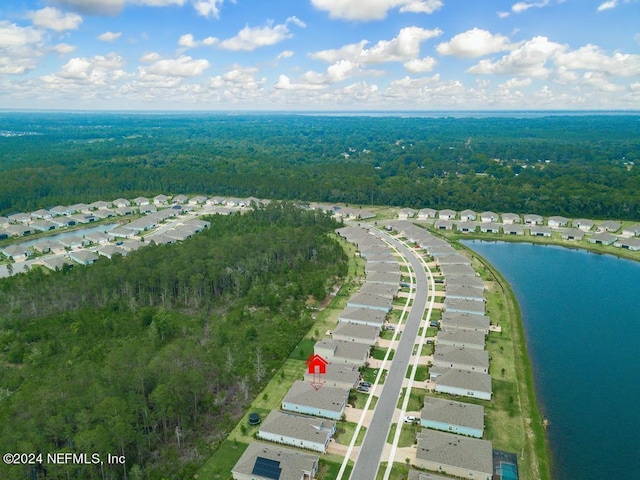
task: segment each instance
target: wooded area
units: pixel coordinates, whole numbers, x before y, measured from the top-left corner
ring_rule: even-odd
[[[0,137],[0,215],[63,204],[146,195],[182,193],[368,204],[502,211],[596,218],[640,220],[640,170],[640,124],[638,115],[593,115],[520,118],[499,117],[467,118],[338,117],[297,115],[161,114],[86,114],[1,113],[0,122],[18,136]]]
[[[315,305],[346,272],[346,257],[340,245],[327,234],[339,225],[326,215],[285,204],[275,204],[242,215],[210,216],[211,228],[180,244],[149,246],[113,261],[101,259],[91,266],[79,266],[52,273],[36,270],[0,281],[0,449],[4,452],[83,452],[126,456],[126,465],[67,465],[17,466],[2,470],[4,479],[122,479],[192,478],[193,473],[234,425],[248,403],[281,364],[312,325],[310,305]]]

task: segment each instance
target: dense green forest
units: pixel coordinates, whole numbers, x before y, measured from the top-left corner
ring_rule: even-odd
[[[0,215],[62,204],[145,195],[191,193],[316,201],[502,211],[599,218],[640,219],[640,156],[640,115],[603,115],[460,118],[419,118],[300,115],[124,114],[1,113],[4,136],[0,136]]]
[[[0,466],[1,479],[168,479],[191,478],[198,466],[224,438],[246,406],[312,325],[310,305],[325,297],[329,288],[346,273],[346,257],[340,245],[328,234],[338,225],[326,215],[285,204],[274,203],[242,215],[212,216],[210,229],[180,244],[150,246],[114,260],[101,259],[93,265],[49,273],[37,270],[0,281],[0,451],[5,452],[70,452],[99,453],[105,463],[107,454],[126,456],[126,465],[56,465]]]

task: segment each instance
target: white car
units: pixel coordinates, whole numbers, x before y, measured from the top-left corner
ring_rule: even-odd
[[[416,417],[412,416],[405,416],[404,419],[404,423],[415,423],[417,419]]]

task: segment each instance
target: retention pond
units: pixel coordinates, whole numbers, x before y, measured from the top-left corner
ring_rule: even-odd
[[[534,370],[537,397],[544,417],[549,420],[548,433],[553,462],[553,479],[558,480],[600,480],[604,478],[628,479],[637,478],[640,453],[640,263],[609,256],[559,247],[519,243],[464,241],[465,245],[482,256],[497,268],[510,283],[521,308],[529,352]]]

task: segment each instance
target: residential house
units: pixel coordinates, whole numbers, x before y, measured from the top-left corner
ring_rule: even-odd
[[[360,307],[353,308],[347,307],[339,315],[339,322],[352,323],[371,326],[380,328],[384,323],[387,313],[380,310]]]
[[[231,473],[234,480],[310,480],[314,479],[318,471],[319,458],[315,455],[296,451],[291,449],[278,446],[273,446],[257,442],[251,442],[240,458],[233,467]]]
[[[120,238],[131,238],[136,235],[136,231],[123,226],[121,226],[113,229],[108,232],[108,234],[111,239]]]
[[[485,300],[483,289],[475,287],[466,286],[466,285],[453,286],[447,285],[445,293],[445,297],[449,299],[460,299],[464,300],[480,302],[484,302]]]
[[[499,218],[497,214],[493,212],[489,211],[485,211],[480,214],[480,218],[482,223],[495,223],[499,221]]]
[[[474,314],[445,311],[442,315],[441,321],[441,327],[447,330],[457,328],[457,329],[478,331],[486,335],[489,333],[490,318],[481,314]],[[472,302],[477,303],[484,308],[484,304],[480,302]]]
[[[621,227],[621,226],[620,222],[614,221],[605,221],[598,225],[597,229],[595,230],[598,232],[609,232],[613,233],[618,231]]]
[[[566,240],[574,240],[579,241],[583,239],[585,234],[584,230],[580,230],[575,228],[571,228],[564,230],[561,235],[562,238]]]
[[[414,464],[418,467],[462,478],[471,478],[475,480],[493,480],[493,450],[491,441],[472,438],[431,430],[425,430],[418,435],[418,442]]]
[[[524,235],[524,229],[522,225],[508,224],[503,224],[503,233],[506,235]]]
[[[413,209],[409,208],[402,208],[398,213],[398,218],[402,220],[405,220],[409,218],[413,218],[417,212]]]
[[[92,251],[86,250],[76,250],[69,253],[69,257],[74,261],[81,264],[85,265],[89,265],[94,263],[98,259],[98,255]]]
[[[429,255],[435,257],[454,254],[458,251],[448,244],[444,245],[434,245],[427,248],[426,250]]]
[[[340,322],[339,321],[332,334],[332,338],[335,340],[351,342],[357,342],[371,346],[377,343],[380,333],[380,328],[377,326],[373,326],[344,322]]]
[[[373,283],[365,282],[363,286],[360,288],[359,292],[363,294],[377,295],[393,300],[397,294],[399,289],[399,285],[389,285],[378,283]]]
[[[305,383],[318,382],[322,383],[323,389],[325,386],[346,389],[350,389],[355,387],[360,378],[360,372],[358,366],[352,364],[330,363],[326,365],[325,373],[318,378],[316,375],[311,374],[305,369]]]
[[[88,241],[78,236],[74,235],[70,235],[61,238],[57,241],[65,248],[68,249],[72,249],[82,247],[85,243],[88,244]]]
[[[444,282],[447,287],[454,286],[464,286],[484,289],[484,283],[481,277],[477,276],[453,276],[449,277],[446,277]]]
[[[46,256],[39,259],[39,263],[40,263],[47,268],[54,271],[62,270],[66,266],[73,267],[73,263],[68,258],[61,256]]]
[[[611,245],[618,240],[618,236],[604,232],[600,232],[602,233],[597,233],[590,237],[588,240],[589,243],[597,244],[606,246]]]
[[[614,242],[614,246],[632,251],[640,251],[640,238],[620,238],[618,241]]]
[[[530,236],[545,237],[551,237],[551,230],[549,226],[532,225],[530,228]]]
[[[433,365],[437,367],[442,367],[486,373],[489,371],[489,356],[487,351],[471,348],[447,346],[443,345],[437,345],[433,359]]]
[[[457,212],[453,210],[448,209],[444,209],[439,212],[438,217],[441,220],[453,220],[456,218]]]
[[[161,194],[154,196],[153,198],[153,202],[156,206],[160,206],[167,205],[169,201],[169,197],[165,195]]]
[[[623,228],[622,232],[622,236],[627,237],[629,237],[640,236],[640,224],[637,224]]]
[[[31,212],[31,217],[34,219],[45,219],[43,220],[49,219],[53,217],[53,214],[49,211],[45,209],[40,209],[33,212]]]
[[[401,279],[401,275],[399,271],[397,272],[372,272],[367,275],[366,279],[368,283],[377,283],[391,285],[399,285]]]
[[[64,248],[58,241],[44,239],[36,242],[32,245],[33,250],[39,253],[46,253],[59,252],[64,251]]]
[[[260,439],[282,444],[325,453],[329,443],[336,430],[336,421],[273,410],[262,423],[259,430],[255,436]]]
[[[20,262],[26,260],[31,254],[29,247],[23,245],[17,244],[19,245],[8,245],[0,248],[0,252],[8,259],[16,262]]]
[[[491,400],[492,393],[491,382],[491,375],[479,372],[466,370],[438,367],[433,366],[430,370],[430,379],[436,383],[435,391],[439,393],[445,393],[473,398],[477,398],[485,400]]]
[[[444,255],[440,255],[434,258],[435,262],[438,266],[445,265],[471,265],[471,260],[467,257],[458,253],[454,253],[452,254]]]
[[[125,207],[120,207],[116,208],[115,213],[120,216],[127,216],[132,215],[136,212],[135,211],[134,209],[130,207],[124,206]]]
[[[85,239],[93,243],[98,244],[104,244],[109,242],[109,236],[107,233],[103,232],[93,232],[84,236]]]
[[[282,409],[288,411],[327,418],[335,420],[339,420],[344,412],[349,393],[349,389],[324,386],[318,390],[314,389],[308,382],[300,381],[296,381],[287,393],[282,401]]]
[[[370,345],[351,341],[334,340],[330,338],[326,338],[315,343],[314,348],[314,354],[319,355],[329,362],[334,363],[352,364],[359,365],[364,365],[369,357]]]
[[[421,410],[420,422],[423,427],[477,438],[482,438],[484,431],[484,407],[482,406],[449,400],[435,397],[425,396],[423,409]]]
[[[461,221],[456,224],[456,228],[458,232],[466,233],[470,233],[475,232],[477,228],[477,224],[476,222],[468,221]]]
[[[493,233],[495,234],[500,233],[500,228],[501,228],[500,224],[491,222],[492,223],[481,223],[480,227],[480,231],[483,233]]]
[[[518,214],[510,213],[503,213],[502,216],[502,223],[508,225],[517,224],[521,222],[521,218]]]
[[[593,220],[585,219],[575,219],[571,221],[572,225],[572,226],[586,232],[592,230],[595,224]]]
[[[562,216],[551,216],[550,218],[549,216],[547,223],[550,228],[556,228],[565,227],[568,225],[569,221],[568,219]]]
[[[8,218],[3,216],[0,216],[0,228],[4,228],[8,226],[9,226],[10,222]]]
[[[543,223],[543,219],[540,215],[534,214],[527,214],[525,215],[524,216],[524,221],[525,225],[542,225]]]
[[[195,196],[189,199],[188,204],[191,205],[200,205],[205,204],[207,200],[207,196],[198,195],[200,196]]]
[[[477,276],[477,274],[473,268],[469,265],[455,265],[445,264],[440,266],[440,270],[444,276],[448,278],[456,276]]]
[[[418,220],[426,220],[435,218],[437,213],[436,210],[429,208],[423,208],[425,209],[420,209],[418,212],[418,217],[417,215]]]
[[[8,219],[11,223],[15,223],[28,224],[30,223],[32,219],[31,215],[24,213],[17,213],[9,215],[8,214]]]
[[[435,229],[440,230],[453,230],[454,222],[451,220],[437,219],[434,224]]]
[[[4,231],[7,235],[12,236],[23,236],[31,234],[35,231],[29,226],[20,224],[21,225],[9,225],[4,227]]]
[[[146,204],[148,205],[143,205],[139,207],[139,212],[142,214],[149,214],[157,212],[157,208],[155,205],[151,204]]]
[[[446,296],[444,302],[444,308],[445,312],[475,315],[485,315],[485,306],[484,302],[480,302],[475,300],[458,298],[453,298],[449,296]]]
[[[94,210],[92,215],[98,219],[103,219],[112,217],[116,216],[116,212],[114,210],[108,209],[102,209],[98,210]]]
[[[437,335],[437,346],[450,346],[470,348],[484,350],[486,341],[484,333],[476,331],[451,328],[452,329],[440,330]]]
[[[382,312],[386,313],[390,311],[392,307],[392,303],[390,299],[381,296],[362,293],[357,293],[350,298],[347,302],[347,307],[358,308],[365,308],[382,311]]]
[[[76,212],[74,209],[69,206],[65,206],[59,205],[50,209],[50,212],[55,216],[71,215],[72,214]]]
[[[52,222],[48,220],[36,220],[32,222],[31,221],[30,227],[35,230],[37,230],[43,232],[53,230],[57,228],[57,224]]]
[[[178,195],[173,197],[172,202],[174,204],[183,204],[187,203],[188,199],[189,198],[185,195]]]
[[[460,219],[464,221],[474,221],[478,215],[474,211],[467,209],[460,211]]]
[[[97,249],[97,254],[104,256],[109,259],[112,259],[113,256],[117,254],[118,255],[125,256],[129,253],[125,249],[119,246],[115,245],[104,245]]]
[[[109,208],[112,206],[112,202],[101,201],[97,201],[90,204],[89,205],[89,209],[92,210],[104,210]]]
[[[388,273],[392,273],[399,272],[400,270],[398,263],[392,264],[394,263],[374,262],[366,262],[365,267],[365,273],[382,272]]]
[[[131,202],[129,200],[121,198],[115,199],[112,203],[114,207],[119,208],[129,207],[131,206]]]

